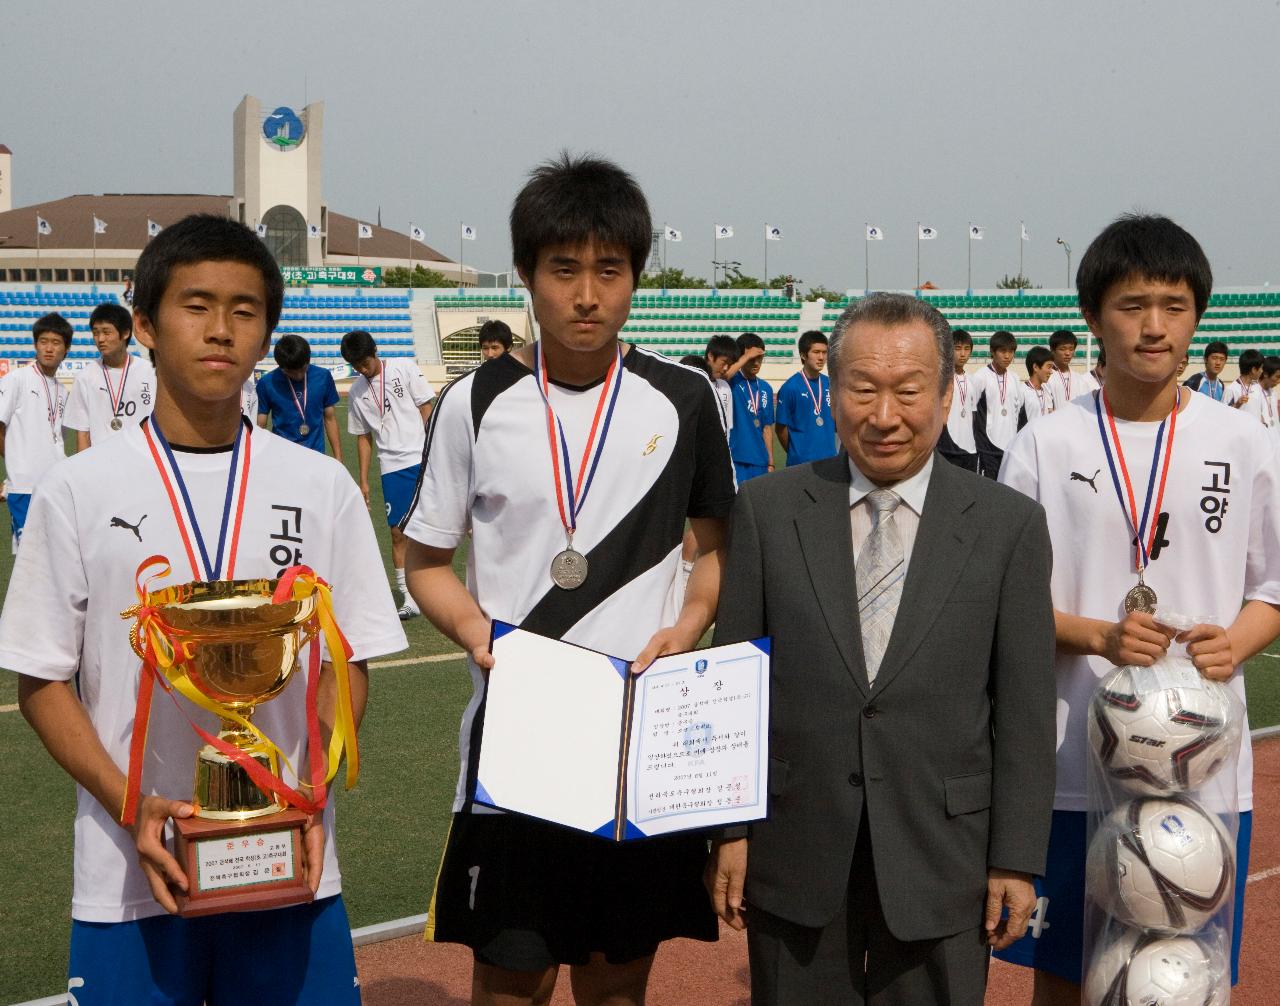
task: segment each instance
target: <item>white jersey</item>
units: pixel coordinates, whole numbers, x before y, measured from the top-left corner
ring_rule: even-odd
[[[510,353],[489,361],[444,388],[432,413],[418,491],[403,529],[408,537],[432,547],[454,549],[471,534],[466,586],[487,616],[631,661],[660,627],[673,624],[677,613],[670,608],[671,587],[679,564],[686,517],[727,517],[734,495],[733,472],[718,403],[706,375],[633,346],[625,356],[611,422],[573,538],[573,547],[587,557],[590,569],[584,586],[570,592],[552,584],[550,562],[567,544],[557,502],[545,409],[531,370]],[[575,479],[600,394],[601,383],[578,390],[550,384],[550,400],[563,426]],[[484,678],[472,662],[473,694],[460,730],[461,769],[454,810],[466,807],[472,720],[484,696]]]
[[[100,361],[89,364],[78,372],[73,383],[64,421],[67,428],[89,433],[91,445],[98,445],[119,431],[112,428],[112,419],[119,420],[121,430],[125,425],[136,425],[152,413],[156,389],[156,376],[152,363],[139,357],[129,355],[126,366],[118,368],[104,368]]]
[[[1280,437],[1280,418],[1277,414],[1277,409],[1280,404],[1277,400],[1277,394],[1274,388],[1270,389],[1263,388],[1260,383],[1255,384],[1247,402],[1240,408],[1242,412],[1255,418],[1275,436]]]
[[[991,366],[987,364],[972,376],[975,383],[974,436],[980,442],[978,427],[980,423],[987,439],[997,450],[1004,450],[1017,432],[1020,412],[1025,400],[1025,384],[1009,370],[999,376]]]
[[[1056,408],[1052,392],[1046,384],[1037,389],[1029,381],[1023,382],[1024,386],[1023,408],[1027,422],[1042,416],[1051,414]]]
[[[257,386],[255,377],[251,376],[246,381],[241,390],[241,413],[249,419],[251,423],[256,423],[258,408]]]
[[[1257,422],[1199,394],[1194,394],[1177,419],[1172,458],[1146,579],[1166,609],[1210,619],[1226,627],[1235,619],[1243,599],[1280,603],[1280,450]],[[999,480],[1042,503],[1056,542],[1073,544],[1054,556],[1051,585],[1055,609],[1113,623],[1124,617],[1123,597],[1136,582],[1130,530],[1116,493],[1099,430],[1096,397],[1075,399],[1068,407],[1023,429],[1005,454]],[[1086,811],[1088,764],[1087,719],[1090,700],[1098,682],[1114,669],[1104,658],[1057,652],[1055,663],[1058,699],[1058,744],[1056,809]],[[1143,504],[1159,424],[1115,421],[1140,509]],[[1240,811],[1252,808],[1252,759],[1247,723],[1242,736],[1237,778]],[[1241,667],[1229,683],[1243,704],[1246,697]]]
[[[129,644],[130,623],[119,613],[136,602],[135,571],[150,555],[166,556],[173,573],[157,587],[194,579],[170,504],[141,429],[135,426],[52,470],[34,497],[0,621],[0,666],[36,678],[68,682],[78,675],[79,696],[105,749],[122,772],[127,769],[141,663]],[[285,567],[305,562],[332,585],[336,618],[359,661],[404,649],[407,644],[392,601],[368,512],[350,476],[340,463],[263,431],[251,432],[250,469],[235,567],[221,571],[225,578],[277,577]],[[87,922],[126,921],[164,913],[149,891],[129,835],[89,793],[77,786],[72,917]],[[216,718],[180,699],[182,711],[157,688],[151,710],[141,792],[189,800],[197,751],[203,745],[182,712],[209,731],[217,731]],[[216,549],[231,453],[174,451],[211,554]],[[306,659],[295,682],[256,711],[253,721],[279,745],[294,767],[307,766],[304,714]],[[325,861],[318,899],[338,893],[340,887],[331,801],[324,812],[326,835]]]
[[[722,378],[713,381],[713,385],[719,400],[727,436],[733,430],[733,394],[731,384],[726,380]]]
[[[1251,401],[1254,393],[1257,389],[1256,383],[1246,383],[1237,377],[1227,389],[1224,404],[1235,407],[1243,398]]]
[[[1058,371],[1055,367],[1046,386],[1053,397],[1054,408],[1059,409],[1075,398],[1090,394],[1100,386],[1090,373],[1070,371],[1064,372]]]
[[[65,458],[63,435],[63,420],[69,394],[55,378],[46,377],[34,364],[19,367],[0,380],[0,423],[4,424],[4,457],[7,475],[6,490],[14,494],[31,494],[40,480],[53,465]]]
[[[976,451],[974,435],[973,416],[977,401],[978,390],[978,381],[975,374],[965,374],[961,375],[952,373],[953,391],[947,422],[947,431],[952,441],[959,450],[972,454]]]
[[[356,436],[372,434],[378,454],[380,469],[384,475],[420,464],[425,440],[425,427],[420,408],[435,398],[435,392],[412,358],[394,358],[381,361],[381,372],[371,381],[362,376],[356,376],[349,391],[348,432]]]

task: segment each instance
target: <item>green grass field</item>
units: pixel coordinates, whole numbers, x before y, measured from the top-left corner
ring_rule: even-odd
[[[460,714],[470,694],[470,679],[461,660],[371,670],[370,698],[361,734],[362,774],[357,790],[339,793],[338,840],[344,877],[344,894],[354,927],[425,912],[447,826],[457,772],[457,736]],[[16,710],[16,677],[0,673],[0,883],[6,907],[0,918],[0,942],[8,964],[0,970],[0,1004],[48,996],[64,989],[70,897],[74,792],[72,783],[50,759]],[[1259,656],[1246,671],[1252,726],[1280,723],[1280,660]],[[395,659],[455,652],[457,648],[420,618],[406,624],[411,649]],[[0,548],[0,582],[6,589],[12,564],[8,548]],[[374,520],[389,570],[389,537],[384,521]],[[354,441],[344,435],[344,456],[354,473],[356,453]],[[374,477],[373,513],[383,514],[381,495]],[[341,406],[340,425],[345,431],[345,406]],[[1280,645],[1270,651],[1280,658]]]

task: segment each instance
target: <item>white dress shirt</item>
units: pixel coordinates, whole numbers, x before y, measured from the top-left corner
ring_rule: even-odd
[[[872,524],[872,508],[865,498],[876,488],[889,488],[901,498],[902,503],[889,518],[895,522],[903,548],[904,574],[909,568],[914,543],[918,530],[934,461],[932,452],[923,467],[908,479],[888,487],[882,487],[872,482],[855,467],[851,459],[849,463],[851,475],[850,494],[850,516],[855,566],[862,547],[870,533]]]

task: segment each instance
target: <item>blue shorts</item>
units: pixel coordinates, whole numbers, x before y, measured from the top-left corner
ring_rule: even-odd
[[[12,535],[15,543],[20,541],[26,519],[31,498],[31,494],[21,494],[9,493],[6,497],[11,519]]]
[[[1005,962],[1043,970],[1078,984],[1082,982],[1083,973],[1084,897],[1088,817],[1087,812],[1054,810],[1053,814],[1045,877],[1035,879],[1037,902],[1026,936],[1005,949],[994,953],[995,957]],[[1238,982],[1244,899],[1251,842],[1252,812],[1240,813],[1236,850],[1236,871],[1232,933],[1232,985]]]
[[[407,515],[415,493],[422,465],[418,464],[410,467],[381,475],[381,483],[389,526],[398,526]]]
[[[733,462],[739,486],[753,478],[765,475],[768,471],[767,465],[757,465],[741,462],[734,460]]]
[[[186,919],[166,914],[132,922],[102,923],[72,922],[68,989],[80,1006],[127,1006],[144,1003],[154,1006],[219,1006],[248,1003],[329,1004],[359,1004],[361,1000],[347,916],[340,894],[308,904],[264,911],[232,913]]]

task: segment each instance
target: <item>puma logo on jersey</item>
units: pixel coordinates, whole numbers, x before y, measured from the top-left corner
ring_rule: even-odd
[[[1101,468],[1097,469],[1092,477],[1087,477],[1073,470],[1070,474],[1070,480],[1083,482],[1088,484],[1096,495],[1098,491],[1095,482]]]
[[[654,434],[649,440],[646,446],[642,452],[642,456],[647,456],[652,454],[657,448],[658,441],[662,438],[662,435]]]
[[[132,524],[119,517],[113,517],[110,522],[110,527],[117,527],[129,530],[134,534],[140,544],[143,541],[140,533],[140,526],[147,516],[145,513],[136,524]]]

